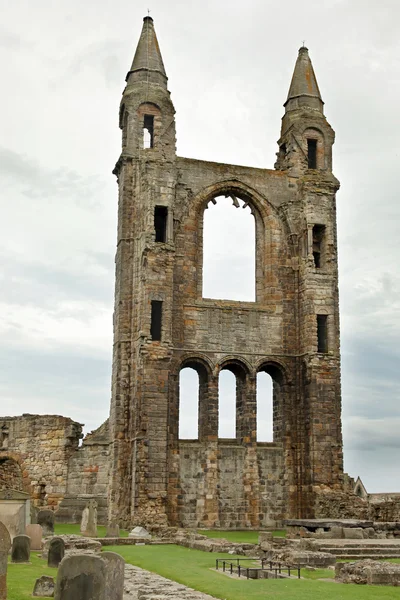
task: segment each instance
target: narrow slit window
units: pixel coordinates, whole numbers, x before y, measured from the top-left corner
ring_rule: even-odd
[[[320,268],[324,266],[324,255],[325,229],[325,225],[313,225],[313,255],[315,268]]]
[[[317,140],[315,139],[308,139],[307,142],[308,167],[310,169],[317,169]]]
[[[155,240],[157,242],[165,243],[167,239],[167,226],[168,208],[164,206],[155,206],[154,216]]]
[[[143,136],[143,144],[144,148],[154,148],[154,116],[150,115],[144,115]]]
[[[151,303],[151,337],[153,341],[161,341],[162,323],[162,301],[154,300]]]
[[[317,315],[317,328],[318,350],[319,353],[328,353],[328,319],[327,315]]]

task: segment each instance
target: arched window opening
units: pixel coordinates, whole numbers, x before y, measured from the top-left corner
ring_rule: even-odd
[[[257,441],[262,442],[278,442],[282,441],[283,429],[284,377],[281,367],[275,364],[267,363],[258,368],[257,379]]]
[[[143,146],[146,150],[146,148],[153,148],[154,144],[154,116],[152,115],[144,114],[143,137]]]
[[[210,201],[207,208],[204,212],[203,232],[203,297],[210,298],[241,301],[255,301],[256,282],[255,277],[255,242],[255,220],[249,205],[233,195],[227,197],[220,196]]]
[[[179,439],[198,439],[199,406],[200,384],[200,379],[199,375],[193,367],[185,367],[180,371],[179,382]]]
[[[218,438],[236,438],[236,407],[237,385],[236,377],[234,373],[227,369],[222,369],[219,375],[219,379],[218,420]]]
[[[271,376],[266,372],[259,372],[257,375],[257,442],[273,442],[273,381]]]

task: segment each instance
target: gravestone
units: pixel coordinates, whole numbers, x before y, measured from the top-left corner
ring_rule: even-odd
[[[129,537],[138,538],[150,538],[151,536],[149,532],[144,528],[139,526],[137,526],[129,533]]]
[[[54,512],[48,509],[44,509],[39,511],[37,517],[37,523],[42,526],[43,532],[43,536],[45,537],[49,535],[54,535]]]
[[[83,510],[80,530],[82,535],[86,537],[97,537],[97,501],[92,499],[88,501],[88,502],[84,510]]]
[[[57,568],[64,556],[65,552],[65,544],[63,539],[59,537],[53,537],[50,542],[48,553],[48,567]]]
[[[112,552],[102,552],[101,557],[105,562],[106,566],[106,574],[105,595],[107,600],[123,600],[124,582],[125,561],[119,554]]]
[[[37,524],[38,507],[37,509],[32,503],[30,506],[30,523],[33,524]]]
[[[43,575],[36,580],[33,592],[33,597],[53,597],[54,593],[55,585],[53,577]]]
[[[19,535],[14,537],[12,544],[11,559],[11,563],[25,563],[29,562],[30,556],[30,537],[26,535]]]
[[[43,533],[42,526],[38,524],[31,524],[26,526],[26,533],[31,539],[31,545],[30,543],[31,550],[42,550],[42,535]]]
[[[11,546],[11,537],[5,525],[0,521],[0,600],[6,600],[7,596],[7,567],[8,553]]]
[[[25,534],[25,527],[30,521],[30,499],[29,494],[16,490],[8,489],[0,490],[0,513],[2,521],[8,530],[12,539],[17,535],[21,535]]]
[[[106,533],[106,537],[118,537],[119,539],[120,533],[118,524],[113,521],[108,523]]]
[[[91,555],[73,555],[64,557],[59,567],[56,584],[55,595],[55,600],[106,600],[105,590],[106,578],[106,563],[99,557]]]

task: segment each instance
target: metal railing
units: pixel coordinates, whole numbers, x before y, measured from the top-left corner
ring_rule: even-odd
[[[275,563],[266,559],[261,559],[261,568],[257,566],[245,567],[239,563],[247,560],[254,562],[258,559],[252,558],[238,558],[234,559],[216,559],[216,570],[218,570],[222,564],[222,571],[224,572],[228,571],[232,575],[235,568],[237,571],[238,577],[244,576],[248,579],[250,579],[250,571],[254,570],[261,571],[267,570],[275,573],[275,578],[278,578],[278,575],[287,572],[287,574],[290,578],[292,572],[297,572],[297,576],[300,580],[300,565],[295,566],[291,565],[287,565],[280,563]]]

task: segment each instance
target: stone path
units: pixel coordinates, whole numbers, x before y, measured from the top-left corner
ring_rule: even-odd
[[[131,565],[126,564],[125,569],[124,600],[216,600],[215,598],[150,572]]]

